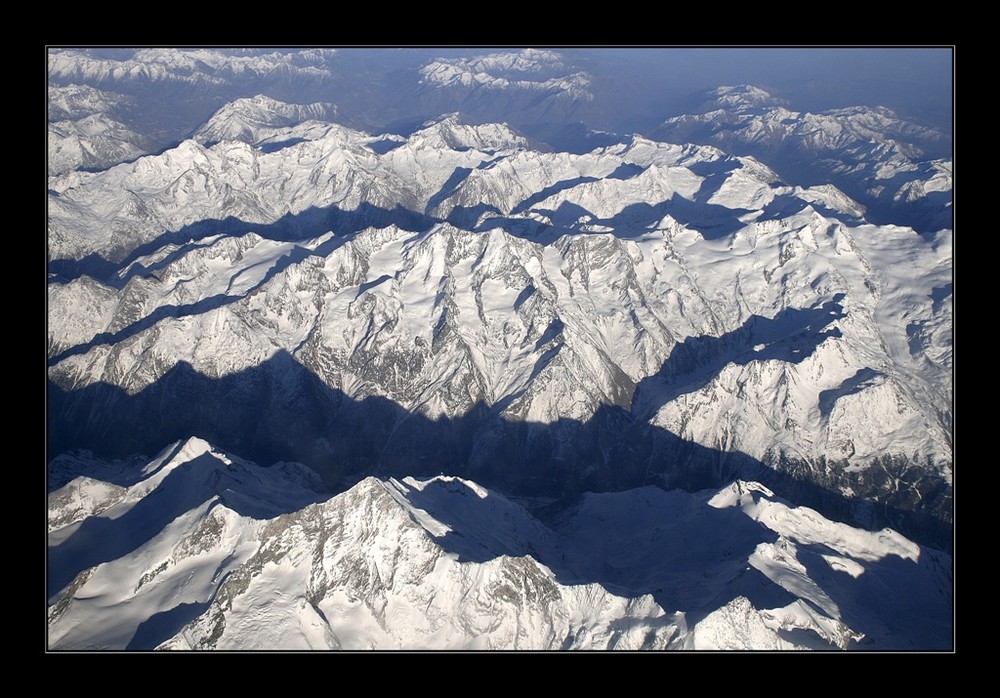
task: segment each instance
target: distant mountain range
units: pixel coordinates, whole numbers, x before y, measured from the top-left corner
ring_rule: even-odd
[[[866,206],[868,220],[881,224],[892,223],[909,225],[924,233],[951,227],[952,177],[951,138],[940,131],[904,120],[887,108],[855,107],[831,110],[817,114],[790,110],[783,101],[756,87],[742,86],[715,89],[701,113],[668,118],[652,136],[672,142],[711,143],[733,154],[750,155],[768,164],[785,177],[804,184],[832,182]]]

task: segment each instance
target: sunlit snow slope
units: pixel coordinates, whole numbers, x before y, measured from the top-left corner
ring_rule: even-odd
[[[252,142],[225,140],[209,147],[193,142],[98,173],[76,172],[50,179],[49,236],[52,273],[49,286],[50,428],[55,451],[84,446],[112,456],[157,451],[168,440],[196,434],[258,461],[300,459],[332,482],[367,471],[400,476],[442,468],[508,491],[553,495],[654,484],[700,488],[739,477],[765,481],[784,495],[865,526],[892,524],[942,548],[951,544],[951,231],[921,237],[908,227],[869,225],[861,207],[833,186],[792,187],[754,159],[728,156],[714,147],[669,145],[636,137],[583,155],[535,150],[503,124],[467,125],[454,115],[431,122],[408,137],[377,136],[315,120],[267,130],[268,147],[256,145],[261,133],[234,128],[232,121],[262,105],[272,114],[311,115],[258,98],[224,111],[228,130]]]
[[[938,649],[950,647],[951,559],[888,530],[869,532],[829,521],[810,509],[789,505],[758,484],[739,481],[721,489],[690,494],[645,488],[612,494],[590,494],[543,523],[517,503],[471,481],[445,476],[427,480],[366,478],[338,496],[321,495],[307,471],[289,464],[262,469],[194,439],[172,445],[146,464],[100,463],[103,480],[73,474],[94,471],[96,463],[80,457],[58,459],[53,470],[64,484],[49,496],[49,649],[795,649],[799,648]]]
[[[718,87],[700,112],[669,119],[647,136],[591,131],[582,120],[606,110],[607,75],[569,51],[396,52],[390,74],[380,74],[368,53],[259,49],[51,49],[48,56],[47,299],[48,649],[57,650],[159,649],[409,649],[952,650],[953,295],[950,137],[877,106],[804,113],[756,86]]]

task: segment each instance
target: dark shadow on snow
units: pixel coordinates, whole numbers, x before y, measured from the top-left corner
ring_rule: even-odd
[[[261,152],[266,154],[276,152],[303,142],[306,142],[307,139],[298,137],[280,141],[276,141],[261,143],[258,147]]]
[[[181,631],[186,625],[193,621],[210,607],[211,601],[201,603],[182,603],[168,610],[157,613],[141,623],[124,649],[128,651],[152,650]]]
[[[648,487],[621,493],[583,494],[548,507],[548,514],[531,516],[518,505],[495,493],[478,491],[457,479],[440,478],[406,490],[406,500],[448,528],[434,540],[461,562],[485,563],[503,556],[518,558],[530,556],[550,569],[561,585],[598,583],[613,593],[628,596],[650,594],[665,611],[683,610],[689,628],[738,597],[747,598],[756,610],[780,609],[796,602],[797,596],[749,562],[762,546],[770,546],[780,555],[796,558],[833,604],[832,608],[803,599],[802,603],[825,615],[838,617],[853,629],[866,629],[878,638],[847,645],[853,649],[947,650],[951,648],[952,582],[948,557],[924,548],[916,561],[890,554],[880,559],[847,560],[845,564],[864,567],[858,577],[832,565],[844,557],[836,550],[820,544],[788,544],[779,534],[755,521],[738,506],[716,507],[707,503],[707,493],[695,497]],[[797,629],[780,632],[785,638],[816,649],[832,649],[811,631]]]
[[[397,148],[406,143],[406,140],[397,140],[390,138],[382,138],[382,139],[369,142],[366,146],[379,155],[383,155]]]
[[[76,345],[61,352],[50,358],[49,365],[54,365],[71,356],[83,354],[96,346],[108,344],[116,344],[148,329],[167,317],[177,318],[206,313],[245,298],[255,290],[265,284],[276,275],[291,265],[299,263],[309,256],[329,254],[330,249],[322,252],[317,248],[316,252],[302,247],[295,247],[287,254],[280,257],[259,282],[243,293],[230,295],[226,294],[219,294],[202,299],[194,303],[182,305],[165,305],[157,307],[154,311],[118,331],[100,333],[87,342]],[[335,239],[330,243],[336,243]]]
[[[561,191],[571,189],[582,184],[599,181],[598,178],[589,176],[583,176],[571,179],[559,181],[534,193],[513,207],[510,214],[515,215],[528,210],[538,203]]]
[[[611,173],[607,175],[607,179],[629,180],[639,175],[647,169],[647,168],[631,163],[623,163]]]
[[[356,210],[344,210],[337,206],[322,208],[311,208],[297,214],[287,214],[273,223],[254,223],[230,217],[220,220],[205,219],[175,231],[169,231],[123,254],[119,262],[93,253],[81,260],[63,259],[49,260],[48,272],[56,276],[58,281],[66,282],[85,275],[118,289],[122,289],[133,276],[145,274],[160,267],[159,263],[146,267],[136,261],[169,245],[181,246],[182,250],[172,254],[176,255],[200,245],[203,240],[221,235],[238,236],[253,232],[266,239],[282,242],[300,242],[313,239],[332,231],[341,245],[365,228],[395,226],[408,231],[423,232],[439,221],[399,206],[389,210],[363,202]]]
[[[815,308],[805,309],[786,308],[773,318],[752,315],[740,328],[717,337],[690,337],[675,346],[659,372],[637,384],[632,403],[632,413],[641,419],[649,420],[664,405],[685,394],[699,390],[710,382],[728,364],[744,365],[752,361],[778,360],[790,363],[799,363],[810,355],[827,338],[841,336],[839,328],[826,329],[832,322],[845,316],[842,304],[845,295],[839,294],[832,300]]]
[[[456,193],[467,178],[472,173],[472,168],[456,167],[449,179],[443,184],[439,191],[430,197],[425,207],[424,214],[429,215],[442,202]]]
[[[694,497],[648,487],[639,492],[583,494],[557,506],[556,511],[533,521],[516,505],[494,493],[481,497],[461,481],[437,479],[407,493],[407,500],[450,528],[435,541],[462,562],[484,563],[501,556],[521,557],[529,555],[548,567],[562,584],[599,583],[611,592],[628,596],[651,594],[666,611],[684,609],[690,627],[709,612],[743,595],[759,609],[780,607],[791,603],[795,597],[744,563],[760,543],[775,543],[777,535],[746,516],[737,508],[715,508]],[[538,532],[540,518],[548,519],[545,530]],[[574,527],[576,520],[588,523],[582,530]]]
[[[657,224],[667,214],[685,226],[697,231],[707,240],[716,240],[730,235],[746,225],[739,217],[751,211],[744,209],[732,209],[719,205],[692,201],[675,193],[671,199],[655,206],[644,203],[631,204],[609,220],[607,224],[613,227],[621,225],[628,227],[649,228]]]
[[[837,551],[821,545],[797,545],[796,558],[805,567],[807,576],[823,588],[838,607],[842,621],[851,628],[880,628],[881,641],[868,638],[852,644],[850,648],[875,651],[891,649],[916,650],[952,650],[953,584],[950,558],[930,549],[922,549],[917,560],[890,555],[875,561],[860,560],[864,570],[856,579],[844,570],[834,568],[828,560],[842,557]]]
[[[932,300],[932,309],[934,313],[940,312],[945,300],[952,296],[953,290],[953,282],[948,282],[942,286],[932,288],[931,294],[929,294]]]
[[[269,499],[246,496],[245,472],[232,470],[210,454],[205,453],[179,465],[165,476],[155,489],[118,518],[92,516],[84,520],[68,538],[48,550],[48,593],[50,597],[68,584],[79,572],[102,563],[117,559],[134,551],[151,540],[178,517],[214,498],[241,515],[264,519],[295,511],[311,502],[301,500],[289,501],[284,497]]]
[[[838,299],[814,309],[788,309],[774,318],[751,317],[741,329],[718,338],[695,338],[678,345],[656,375],[639,383],[629,408],[604,404],[585,422],[569,419],[543,424],[509,420],[500,413],[505,405],[478,404],[462,416],[432,420],[379,396],[357,401],[328,385],[283,350],[261,364],[217,379],[204,376],[180,361],[159,379],[135,395],[103,382],[68,392],[49,382],[48,443],[50,455],[83,447],[108,458],[156,452],[167,443],[196,435],[223,449],[262,464],[284,460],[305,462],[339,490],[370,473],[386,476],[456,474],[512,495],[564,498],[586,491],[616,491],[647,485],[694,490],[721,485],[737,477],[760,481],[790,500],[813,507],[828,517],[874,528],[890,525],[923,542],[948,550],[951,540],[949,487],[930,476],[927,468],[890,458],[880,466],[847,475],[839,464],[777,461],[764,463],[741,453],[708,448],[648,423],[648,417],[669,400],[708,381],[728,364],[760,359],[802,360],[837,329],[824,330],[842,311]],[[849,479],[856,497],[844,497],[835,478],[819,486],[817,479],[829,471]],[[897,490],[906,497],[899,506],[881,496]],[[562,347],[554,330],[548,360]]]
[[[786,218],[800,212],[809,206],[825,217],[834,219],[846,224],[854,226],[860,225],[866,222],[862,219],[830,208],[819,202],[810,202],[793,195],[784,194],[775,197],[764,207],[758,220],[773,220]]]
[[[820,392],[818,402],[821,415],[825,417],[830,415],[834,404],[839,398],[858,393],[878,378],[886,376],[885,374],[872,368],[861,368],[851,377],[842,382],[838,387]]]
[[[253,232],[266,239],[282,242],[304,242],[332,232],[341,245],[366,228],[394,226],[413,232],[423,232],[444,221],[464,230],[479,232],[500,228],[511,235],[548,245],[566,233],[584,234],[578,227],[581,220],[610,228],[613,235],[624,238],[635,237],[654,227],[668,214],[684,225],[699,232],[705,239],[714,240],[731,234],[745,225],[739,218],[751,211],[707,203],[714,187],[721,186],[727,171],[722,170],[717,178],[709,177],[694,201],[675,193],[671,199],[654,204],[633,202],[609,218],[599,218],[577,204],[564,201],[556,211],[536,210],[551,217],[551,225],[521,215],[552,195],[599,179],[585,176],[558,182],[520,202],[508,214],[486,203],[471,207],[456,205],[442,219],[429,214],[456,193],[472,171],[468,168],[456,168],[447,182],[431,197],[422,213],[399,206],[389,209],[363,203],[353,211],[335,206],[308,209],[299,213],[290,213],[271,223],[255,223],[232,217],[202,220],[175,231],[168,231],[131,249],[108,252],[107,257],[94,252],[79,260],[61,258],[48,261],[50,282],[66,283],[84,275],[120,290],[134,277],[152,274],[193,249],[212,244],[218,236],[238,236]],[[608,177],[628,179],[642,172],[636,166],[624,164]],[[167,246],[176,247],[159,261],[145,265],[140,259]],[[804,204],[800,199],[790,197],[787,206]],[[824,214],[842,218],[841,214],[823,209]],[[487,168],[496,161],[484,163]]]

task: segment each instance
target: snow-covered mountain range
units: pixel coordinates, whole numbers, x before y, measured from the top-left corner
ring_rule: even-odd
[[[952,164],[950,157],[950,138],[939,130],[907,121],[887,108],[849,107],[814,113],[792,110],[780,99],[759,88],[747,85],[714,89],[702,112],[668,119],[654,133],[654,137],[672,142],[710,143],[734,154],[751,155],[769,164],[788,178],[806,183],[836,181],[841,188],[870,208],[869,215],[874,222],[890,222],[911,225],[923,232],[951,228]]]
[[[338,496],[323,495],[307,470],[287,463],[264,469],[193,439],[171,445],[147,464],[102,464],[103,481],[80,473],[94,473],[96,464],[80,457],[57,459],[52,468],[64,484],[49,495],[50,584],[49,641],[52,649],[840,649],[938,649],[950,646],[950,559],[888,530],[869,532],[826,520],[811,510],[788,504],[757,483],[737,481],[719,490],[691,494],[646,488],[611,494],[589,494],[542,522],[520,504],[466,479],[444,476],[427,479],[364,479]],[[904,583],[909,593],[901,597],[893,591]]]
[[[520,114],[562,114],[595,97],[588,78],[557,52],[528,50],[426,61],[408,93],[422,104],[462,107],[398,132],[360,129],[355,101],[284,102],[257,88],[284,75],[335,81],[340,53],[202,51],[52,52],[49,125],[47,337],[50,649],[606,649],[948,649],[951,645],[953,410],[951,163],[945,136],[877,108],[798,113],[757,87],[719,88],[704,113],[667,120],[652,138],[616,133],[568,153],[503,123],[477,119],[500,101]],[[179,143],[147,138],[128,89],[198,90],[201,119]],[[210,110],[208,85],[245,94]],[[812,159],[808,177],[789,165]]]
[[[472,91],[477,90],[538,93],[553,98],[590,101],[594,96],[587,90],[591,78],[584,72],[567,73],[567,67],[557,52],[526,49],[515,53],[507,52],[490,54],[471,58],[439,59],[431,61],[420,68],[420,83],[446,89]]]
[[[223,140],[239,141],[259,146],[270,145],[269,140],[275,137],[286,138],[290,135],[285,127],[296,126],[302,129],[312,126],[316,128],[329,128],[328,124],[303,122],[326,122],[335,119],[337,112],[336,106],[328,103],[288,104],[260,94],[250,98],[243,98],[227,104],[219,110],[195,132],[193,139],[205,145],[210,145]],[[277,141],[271,148],[277,148],[289,141]]]
[[[215,382],[288,358],[340,401],[385,398],[420,420],[468,419],[473,433],[454,436],[472,477],[526,424],[546,425],[545,468],[569,461],[580,485],[610,480],[620,485],[709,483],[758,464],[847,496],[885,502],[904,511],[928,497],[943,520],[950,505],[950,232],[925,240],[908,229],[867,225],[858,206],[833,187],[789,187],[762,164],[708,147],[668,145],[638,138],[581,156],[531,151],[517,135],[500,125],[468,126],[449,116],[382,150],[374,137],[335,125],[307,131],[317,137],[270,152],[231,140],[206,148],[194,142],[99,173],[75,173],[50,181],[50,249],[54,258],[84,260],[103,251],[115,271],[105,276],[73,272],[50,283],[50,358],[57,437],[72,445],[111,448],[121,430],[78,426],[79,396],[114,387],[135,403],[182,367]],[[329,414],[296,446],[296,455],[332,475],[387,464],[385,455],[346,466],[327,444],[353,417]],[[654,449],[624,478],[621,452],[637,425],[671,434],[670,456]],[[573,437],[582,428],[612,434],[605,448],[578,454]],[[706,481],[702,460],[737,451],[752,464],[720,464]],[[230,449],[236,446],[208,423],[200,434]],[[706,450],[700,458],[678,456],[693,443]],[[512,441],[531,452],[531,428]],[[893,476],[868,482],[869,474],[885,470]]]
[[[124,95],[79,85],[70,85],[65,87],[50,86],[48,93],[48,132],[47,137],[48,175],[57,175],[80,169],[105,169],[113,165],[133,160],[151,151],[152,144],[147,137],[120,122],[135,106],[132,100]]]
[[[115,55],[99,54],[85,50],[52,50],[48,57],[49,80],[96,84],[159,83],[184,83],[194,85],[223,85],[242,78],[283,77],[296,77],[323,78],[330,74],[324,63],[335,50],[321,49],[286,51],[259,49],[205,49],[145,48],[137,50],[118,50]]]

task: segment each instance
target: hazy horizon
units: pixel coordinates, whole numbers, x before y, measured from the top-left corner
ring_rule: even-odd
[[[594,100],[568,115],[570,121],[581,121],[591,128],[642,132],[679,113],[689,113],[700,105],[703,91],[726,85],[753,84],[787,100],[792,110],[813,111],[852,106],[886,106],[909,118],[951,133],[952,120],[954,48],[948,47],[865,48],[703,47],[538,47],[560,54],[563,74],[585,73]],[[357,116],[371,129],[399,120],[422,118],[434,111],[434,105],[411,95],[414,74],[434,60],[454,61],[508,52],[522,47],[505,47],[407,47],[401,48],[333,47],[337,52],[320,60],[330,77],[322,82],[294,87],[274,84],[269,95],[284,100],[330,101],[342,106],[346,116]],[[121,48],[82,49],[95,58],[125,60],[137,49]],[[254,53],[305,51],[309,47],[247,49]],[[215,91],[221,104],[233,97],[231,84]],[[557,121],[561,114],[547,114]],[[442,100],[441,109],[451,108]]]

